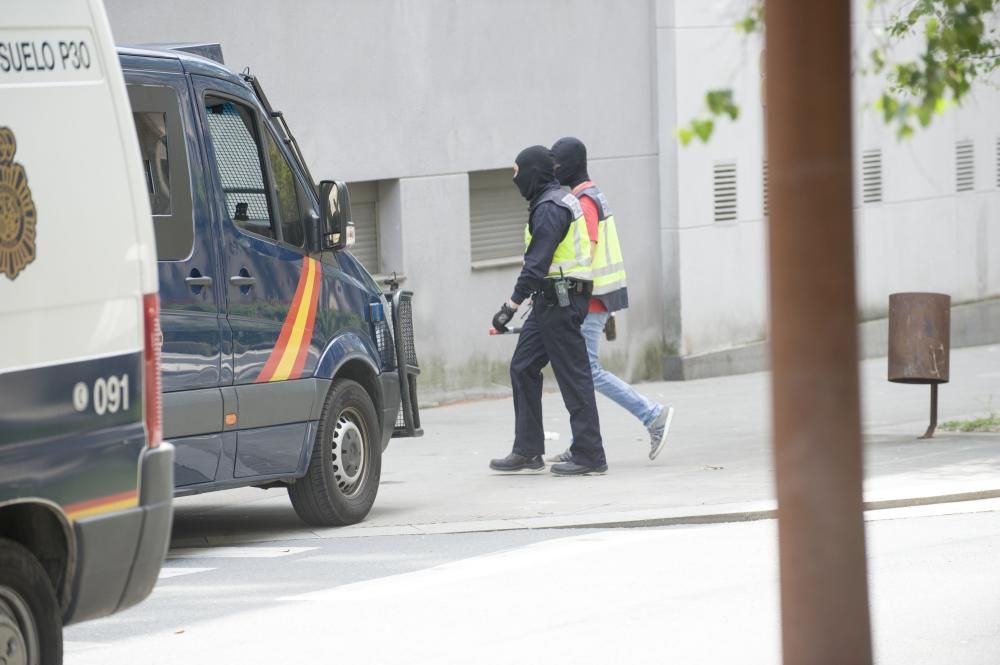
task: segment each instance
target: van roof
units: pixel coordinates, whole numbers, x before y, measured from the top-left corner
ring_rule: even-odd
[[[156,58],[177,61],[186,72],[210,76],[227,80],[243,85],[243,80],[221,62],[222,54],[220,44],[178,44],[158,44],[120,45],[116,47],[119,57],[128,56],[143,58]],[[211,59],[197,53],[217,53],[219,60]]]

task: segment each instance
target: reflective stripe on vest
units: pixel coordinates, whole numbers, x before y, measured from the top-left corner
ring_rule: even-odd
[[[548,273],[549,277],[565,276],[587,281],[592,280],[590,243],[582,208],[575,196],[553,189],[542,198],[536,206],[547,200],[555,203],[570,213],[573,220],[566,233],[554,252]],[[525,226],[524,236],[526,251],[531,241],[530,224]]]
[[[593,295],[600,298],[610,312],[628,307],[626,272],[614,218],[605,196],[595,186],[591,185],[578,192],[576,196],[588,196],[596,205],[598,213],[598,237],[591,268],[594,278],[594,286]]]

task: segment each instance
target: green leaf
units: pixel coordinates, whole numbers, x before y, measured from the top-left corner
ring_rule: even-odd
[[[885,67],[885,59],[881,49],[872,49],[870,56],[871,60],[875,68],[875,72],[878,73],[882,71]]]
[[[702,120],[695,120],[692,124],[692,128],[695,134],[705,143],[707,143],[711,137],[714,129],[714,121],[710,119],[704,119]]]
[[[748,35],[758,32],[762,30],[764,17],[763,12],[763,0],[754,0],[747,12],[735,25],[737,31]]]
[[[925,34],[929,40],[936,38],[938,34],[940,25],[937,19],[932,18],[927,20],[925,24]]]
[[[898,100],[892,95],[888,93],[884,93],[876,103],[876,108],[882,111],[884,121],[888,124],[900,113],[900,105]]]
[[[694,137],[693,133],[690,129],[686,128],[677,128],[676,133],[679,140],[683,146],[688,146]]]
[[[927,127],[932,119],[933,107],[925,104],[918,107],[915,112],[918,120],[922,127]]]
[[[710,90],[706,95],[706,104],[712,114],[716,116],[723,115],[728,115],[732,120],[736,120],[739,115],[739,109],[733,100],[733,93],[731,89]]]

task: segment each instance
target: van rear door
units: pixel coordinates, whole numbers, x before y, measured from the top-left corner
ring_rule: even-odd
[[[218,269],[215,223],[204,197],[205,187],[197,133],[187,126],[192,101],[189,83],[176,60],[125,55],[121,57],[141,153],[144,178],[152,209],[157,245],[163,342],[161,359],[164,397],[164,437],[176,444],[175,484],[181,487],[215,480],[223,447],[224,398],[220,385],[231,383],[231,371],[222,362],[223,341],[229,336],[222,305],[224,278]],[[202,192],[196,201],[191,191]]]

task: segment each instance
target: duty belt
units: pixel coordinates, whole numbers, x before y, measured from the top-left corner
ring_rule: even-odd
[[[577,293],[586,296],[590,296],[593,291],[593,282],[571,278],[566,278],[567,285],[570,293]],[[539,291],[549,302],[556,302],[555,279],[547,278],[542,281]]]

